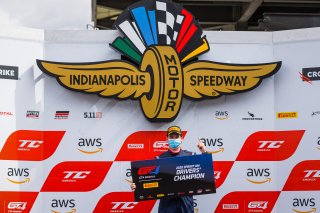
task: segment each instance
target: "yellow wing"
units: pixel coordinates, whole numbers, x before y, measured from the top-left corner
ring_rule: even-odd
[[[84,64],[78,63],[61,63],[37,60],[37,64],[42,71],[56,78],[59,83],[68,89],[88,93],[97,93],[102,96],[107,97],[116,97],[120,99],[132,98],[136,99],[140,97],[141,95],[150,91],[150,82],[151,82],[149,73],[140,71],[134,66],[129,63],[121,61],[113,61],[89,63]]]
[[[184,81],[184,94],[190,98],[194,99],[211,98],[215,98],[223,95],[247,91],[255,88],[261,83],[263,79],[273,75],[280,69],[281,62],[262,64],[243,65],[239,64],[226,64],[207,61],[198,61],[185,66],[183,69]]]

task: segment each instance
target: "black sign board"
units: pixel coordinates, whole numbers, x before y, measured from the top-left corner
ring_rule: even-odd
[[[212,155],[208,154],[199,155],[180,157],[174,157],[143,161],[137,161],[131,163],[133,181],[136,185],[136,189],[134,193],[135,201],[158,199],[166,197],[176,197],[194,195],[214,193],[216,192],[214,180],[214,176],[212,164]]]

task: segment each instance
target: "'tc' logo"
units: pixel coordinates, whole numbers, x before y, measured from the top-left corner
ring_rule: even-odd
[[[121,14],[113,26],[118,29],[124,37],[117,37],[110,46],[125,56],[127,60],[114,60],[90,63],[65,63],[37,60],[37,64],[42,71],[56,78],[59,83],[70,90],[79,91],[86,93],[95,93],[105,97],[112,97],[120,99],[139,99],[141,107],[146,118],[151,121],[172,121],[177,117],[184,97],[199,100],[207,98],[217,98],[223,95],[238,93],[251,90],[259,85],[263,79],[273,75],[280,69],[281,62],[245,65],[217,63],[210,61],[191,61],[209,50],[209,44],[198,23],[191,13],[180,6],[170,1],[141,1],[131,6]],[[167,30],[168,26],[172,30]],[[165,22],[169,19],[169,23]]]
[[[129,212],[151,212],[156,200],[151,200],[140,202],[135,202],[134,197],[132,192],[112,192],[103,196],[98,202],[93,212],[93,213],[110,212],[124,212],[122,213]]]
[[[281,161],[286,159],[293,155],[297,148],[304,134],[305,130],[288,130],[286,131],[262,131],[256,132],[250,135],[246,140],[237,158],[237,161]]]
[[[21,141],[21,146],[20,144],[19,148],[36,148],[40,147],[40,146],[43,142],[44,141],[30,140],[19,140],[20,143]]]
[[[66,131],[48,131],[26,130],[17,130],[10,135],[7,139],[0,153],[0,160],[14,160],[37,161],[41,161],[46,159],[50,157],[54,153],[62,139]],[[16,153],[14,155],[11,153]]]
[[[62,173],[66,173],[66,176],[63,178],[66,179],[72,178],[75,179],[83,179],[87,177],[87,175],[91,173],[90,171],[66,171]]]
[[[43,192],[83,192],[90,191],[95,189],[102,183],[110,168],[113,162],[103,161],[69,161],[60,163],[53,168],[49,174],[41,190]]]
[[[283,191],[316,191],[320,190],[320,160],[306,160],[308,161],[303,161],[297,164],[292,170],[289,176],[283,189]]]

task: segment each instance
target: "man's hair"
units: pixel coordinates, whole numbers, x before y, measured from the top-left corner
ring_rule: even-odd
[[[182,129],[178,126],[174,125],[175,126],[170,126],[167,130],[167,135],[169,135],[173,133],[175,133],[181,135],[182,135],[181,130]]]

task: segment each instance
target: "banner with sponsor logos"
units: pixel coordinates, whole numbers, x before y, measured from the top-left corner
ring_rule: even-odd
[[[131,162],[131,170],[133,182],[136,183],[136,190],[134,191],[135,201],[151,200],[164,198],[165,197],[176,197],[214,193],[216,192],[214,180],[212,161],[212,156],[209,154],[205,154],[201,155],[197,155],[181,157],[174,157],[152,160]]]
[[[227,96],[223,95],[215,99],[205,98],[200,101],[179,97],[183,100],[174,120],[167,122],[150,122],[145,116],[139,99],[120,100],[112,97],[106,98],[84,92],[78,93],[61,86],[56,79],[42,72],[35,60],[65,62],[60,69],[68,70],[65,64],[85,63],[110,60],[120,60],[120,55],[108,46],[120,34],[115,31],[48,31],[4,28],[0,33],[0,83],[0,147],[0,212],[61,212],[157,212],[158,200],[136,202],[126,179],[132,180],[130,161],[153,159],[167,149],[165,129],[171,125],[179,125],[183,130],[183,148],[200,154],[196,146],[199,139],[204,142],[213,159],[214,175],[217,190],[216,194],[194,195],[194,210],[200,212],[318,212],[320,208],[320,145],[319,68],[318,49],[320,42],[320,28],[275,32],[205,32],[210,50],[200,56],[198,60],[229,64],[265,64],[282,61],[280,69],[273,76],[266,78],[252,90]],[[210,84],[212,77],[188,77],[190,88],[184,91],[205,96],[198,85]],[[148,72],[143,76],[153,76]]]

